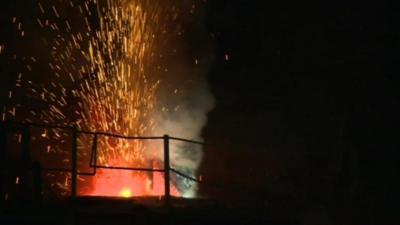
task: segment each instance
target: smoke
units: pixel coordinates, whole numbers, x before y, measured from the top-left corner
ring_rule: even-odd
[[[172,56],[164,58],[160,65],[164,64],[167,69],[162,71],[158,76],[161,80],[157,97],[158,101],[157,104],[158,108],[153,115],[155,126],[154,134],[158,136],[166,134],[170,136],[183,138],[192,140],[203,141],[202,134],[202,130],[207,123],[207,113],[214,108],[215,101],[210,89],[206,77],[208,70],[214,59],[213,48],[213,41],[206,31],[204,24],[204,16],[203,9],[204,3],[194,1],[189,5],[183,3],[179,6],[182,11],[188,13],[179,19],[181,35],[176,36],[172,35],[166,39],[167,45],[163,49],[164,55],[168,56],[168,52],[173,52]],[[196,177],[196,172],[201,163],[203,157],[202,146],[196,144],[170,140],[170,159],[171,167],[179,171],[192,177]],[[174,184],[185,197],[190,197],[195,195],[197,190],[197,184],[173,173],[171,173]],[[158,155],[161,161],[163,160],[161,152]]]
[[[31,47],[22,49],[20,54],[31,61],[25,63],[29,70],[23,73],[23,82],[20,89],[21,102],[33,102],[29,105],[23,104],[17,110],[21,121],[57,124],[76,125],[82,129],[115,133],[132,136],[149,135],[160,136],[166,134],[177,137],[202,141],[201,132],[207,121],[207,113],[214,107],[214,99],[210,91],[206,78],[207,71],[213,60],[213,41],[204,26],[204,0],[185,0],[181,1],[169,0],[130,0],[96,1],[92,0],[60,2],[42,0],[37,3],[35,15],[37,19],[29,25],[23,43]],[[202,146],[175,141],[170,141],[170,166],[194,178],[202,159]],[[172,174],[173,183],[184,196],[194,196],[198,187],[194,183],[176,175]],[[162,146],[151,143],[145,157],[150,161],[154,160],[163,161]],[[82,138],[80,143],[88,150],[91,142]],[[135,148],[121,147],[130,155],[134,155]],[[131,164],[141,161],[134,159]],[[138,111],[139,117],[132,113]],[[105,148],[111,156],[111,150]],[[64,148],[60,144],[60,152]]]
[[[202,128],[207,124],[207,113],[214,107],[214,99],[205,82],[199,83],[194,88],[175,98],[169,101],[176,101],[180,103],[178,107],[173,110],[166,110],[155,115],[156,127],[155,133],[159,135],[164,133],[174,137],[179,137],[194,140],[202,141],[203,139],[201,135]],[[194,177],[203,157],[202,146],[200,145],[172,140],[170,143],[170,155],[171,167],[176,169],[190,176]],[[176,180],[175,184],[185,197],[189,197],[195,195],[197,188],[196,184],[178,176],[172,176]],[[168,101],[164,99],[164,103]]]

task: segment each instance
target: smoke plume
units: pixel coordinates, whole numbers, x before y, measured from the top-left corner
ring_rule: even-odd
[[[161,75],[161,81],[157,97],[158,101],[158,108],[153,116],[155,123],[154,135],[161,135],[167,134],[170,136],[183,138],[193,140],[203,141],[202,134],[202,130],[207,122],[207,114],[214,106],[215,102],[207,81],[206,76],[208,69],[214,58],[213,51],[213,43],[211,37],[205,32],[203,9],[204,3],[196,1],[189,5],[184,3],[180,4],[180,9],[188,13],[179,20],[181,29],[178,31],[182,35],[167,38],[169,47],[164,47],[163,50],[167,56],[169,52],[173,52],[173,57],[168,58],[163,60],[168,69],[163,71]],[[203,154],[201,145],[172,140],[170,143],[170,157],[171,167],[192,177],[196,177],[196,172],[202,160]],[[184,196],[188,197],[196,195],[197,185],[193,182],[172,173],[174,183]],[[162,160],[162,154],[157,155]],[[195,14],[192,10],[196,9]]]

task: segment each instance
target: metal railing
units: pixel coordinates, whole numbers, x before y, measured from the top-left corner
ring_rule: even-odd
[[[77,176],[92,176],[96,175],[96,169],[125,170],[147,172],[159,172],[164,174],[164,196],[166,204],[169,204],[171,198],[170,181],[170,171],[180,176],[195,182],[201,182],[201,181],[170,167],[170,140],[185,142],[198,145],[204,145],[204,143],[202,142],[165,135],[163,136],[151,136],[147,137],[137,136],[125,136],[117,134],[80,130],[73,126],[65,126],[45,124],[27,123],[5,122],[0,125],[0,136],[5,137],[7,133],[13,133],[17,132],[22,134],[22,148],[21,161],[25,164],[29,164],[30,157],[29,144],[31,137],[30,128],[37,127],[47,129],[55,129],[70,130],[72,139],[71,150],[71,169],[61,168],[40,168],[44,171],[49,171],[66,172],[71,173],[71,198],[76,200],[77,194]],[[98,150],[97,145],[99,135],[103,136],[129,140],[163,140],[163,169],[110,166],[100,165],[97,164],[97,156]],[[78,146],[77,140],[79,134],[86,134],[94,136],[91,148],[89,167],[94,170],[91,172],[79,172],[77,164]],[[0,143],[0,151],[4,149],[4,143]],[[22,175],[20,179],[24,179]]]

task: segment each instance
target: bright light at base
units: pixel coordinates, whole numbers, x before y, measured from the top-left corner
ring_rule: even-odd
[[[127,198],[132,197],[132,194],[130,189],[128,188],[123,188],[120,193],[121,197]]]

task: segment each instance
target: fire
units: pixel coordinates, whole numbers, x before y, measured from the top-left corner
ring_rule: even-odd
[[[128,197],[151,196],[164,196],[164,176],[160,173],[156,172],[152,174],[152,179],[148,178],[150,177],[140,172],[125,171],[119,170],[108,170],[104,169],[99,171],[95,178],[93,180],[92,188],[80,192],[80,195],[87,196],[98,196],[121,197],[130,198]],[[170,185],[171,189],[171,196],[182,196],[173,185]]]
[[[126,198],[132,197],[132,194],[130,189],[128,188],[123,188],[120,192],[120,196]]]
[[[147,77],[151,70],[155,45],[155,35],[159,30],[161,9],[157,3],[152,4],[147,1],[137,0],[126,1],[122,0],[109,1],[99,14],[100,25],[96,37],[89,38],[87,52],[82,52],[87,61],[86,69],[82,67],[81,74],[88,72],[94,75],[94,79],[90,80],[78,90],[78,94],[82,100],[83,110],[83,129],[112,132],[127,136],[143,136],[152,132],[154,125],[152,115],[156,101],[155,94],[158,84],[157,80],[151,80]],[[88,195],[119,196],[125,197],[163,194],[157,185],[162,178],[157,176],[151,182],[146,174],[111,170],[103,170],[100,174],[95,176],[91,185],[93,189],[88,193],[83,193]],[[151,151],[143,142],[112,138],[99,139],[98,146],[100,150],[98,158],[100,164],[124,167],[146,167],[148,159],[145,155],[145,151]],[[88,145],[87,139],[81,137],[80,145]]]
[[[60,2],[43,4],[38,0],[41,15],[37,19],[38,25],[47,32],[55,32],[47,42],[51,48],[49,66],[53,74],[48,85],[42,88],[32,87],[32,95],[49,106],[49,110],[34,111],[30,112],[33,119],[26,119],[30,123],[38,118],[47,123],[73,125],[81,130],[85,130],[120,134],[124,136],[151,136],[156,130],[154,115],[160,107],[157,96],[158,86],[168,70],[166,63],[160,61],[169,54],[162,54],[167,43],[163,34],[170,33],[178,36],[182,33],[176,21],[180,12],[175,5],[163,0],[154,1],[144,0],[99,0],[67,1],[66,5]],[[80,184],[78,192],[82,195],[92,195],[130,197],[141,196],[164,196],[164,177],[162,173],[150,173],[103,169],[99,169],[94,177],[80,177]],[[101,137],[97,143],[98,154],[96,159],[99,165],[123,167],[147,168],[150,161],[161,160],[162,147],[155,149],[153,145],[139,140],[127,140],[115,138]],[[78,151],[80,160],[87,162],[93,137],[80,135],[78,139],[78,148],[85,151]],[[67,132],[57,131],[57,136],[60,140],[71,135]],[[171,183],[171,195],[177,196],[181,195],[175,186]],[[67,147],[60,145],[54,147],[54,151],[65,152]],[[50,134],[43,132],[41,138],[50,140]],[[73,18],[68,18],[67,11],[72,12]],[[149,150],[160,153],[149,154]],[[66,183],[63,188],[69,190]],[[61,10],[64,6],[68,10]]]

